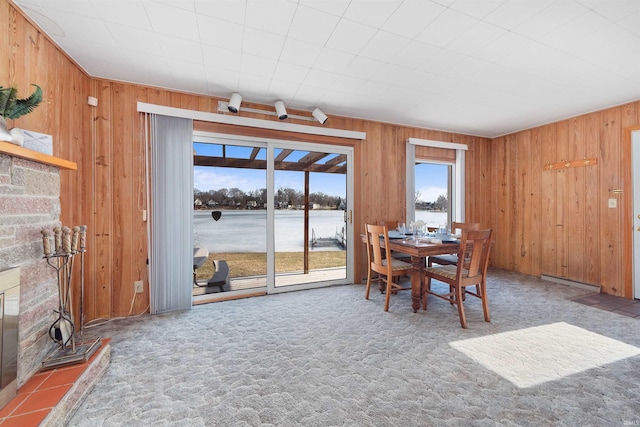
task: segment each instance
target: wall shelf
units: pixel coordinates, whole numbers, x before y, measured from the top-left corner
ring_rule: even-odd
[[[71,170],[77,170],[77,163],[38,152],[7,142],[0,141],[0,153],[6,154],[49,165],[58,167],[62,169]]]

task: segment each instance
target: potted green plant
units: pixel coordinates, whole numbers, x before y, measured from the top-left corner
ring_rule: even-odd
[[[29,97],[20,99],[17,96],[17,87],[4,87],[0,86],[0,140],[13,142],[21,145],[22,139],[22,135],[20,131],[16,129],[8,130],[6,124],[6,119],[16,119],[33,111],[42,101],[43,91],[37,84],[31,84],[37,88]]]

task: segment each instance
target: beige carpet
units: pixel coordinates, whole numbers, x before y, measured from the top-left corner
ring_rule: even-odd
[[[189,311],[112,322],[89,333],[112,338],[112,361],[108,371],[68,423],[73,426],[439,426],[443,425],[512,426],[611,426],[640,425],[640,321],[570,301],[589,292],[499,270],[491,270],[488,285],[492,323],[484,323],[479,300],[470,297],[465,305],[469,327],[466,331],[459,327],[456,309],[444,301],[431,297],[428,311],[412,312],[408,292],[393,297],[389,314],[382,311],[384,295],[374,292],[370,301],[363,300],[364,286],[354,285],[283,294],[197,306]]]

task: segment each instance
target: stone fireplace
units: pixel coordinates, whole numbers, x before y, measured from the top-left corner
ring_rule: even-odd
[[[8,270],[15,267],[20,267],[20,278],[17,359],[17,384],[18,388],[40,369],[42,360],[57,346],[48,336],[48,330],[55,318],[53,310],[58,308],[57,280],[54,270],[46,265],[43,255],[41,230],[45,228],[50,229],[60,225],[60,173],[58,167],[12,155],[5,150],[0,149],[0,271]]]

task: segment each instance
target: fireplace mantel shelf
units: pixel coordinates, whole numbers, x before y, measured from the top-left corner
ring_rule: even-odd
[[[8,142],[0,141],[0,153],[6,154],[49,165],[58,167],[62,169],[71,170],[77,170],[77,164],[70,161],[31,150],[25,148]]]

